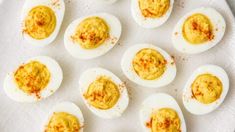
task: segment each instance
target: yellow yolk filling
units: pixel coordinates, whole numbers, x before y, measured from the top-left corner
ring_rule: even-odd
[[[223,88],[222,86],[222,82],[216,76],[209,74],[201,74],[203,75],[199,75],[194,81],[191,86],[192,90],[193,97],[198,101],[201,103],[206,104],[212,103],[213,102],[220,98],[220,96],[222,92]]]
[[[138,74],[139,77],[145,80],[152,80],[157,79],[163,75],[166,69],[166,63],[167,63],[164,57],[157,51],[153,49],[147,48],[139,51],[135,56],[132,63],[134,71]]]
[[[108,77],[104,76],[100,76],[93,82],[89,85],[88,89],[84,95],[85,99],[87,100],[89,104],[96,108],[103,110],[109,109],[113,107],[117,102],[120,96],[120,93],[117,85],[111,80]]]
[[[39,40],[47,38],[54,32],[56,25],[56,17],[54,11],[50,8],[46,6],[37,6],[30,10],[30,11],[25,19],[24,24],[24,32],[26,33],[33,38]]]
[[[45,88],[48,84],[50,80],[51,75],[47,67],[43,64],[37,61],[32,61],[19,67],[14,74],[14,80],[17,85],[19,88],[19,89],[28,94],[33,94],[31,93],[37,94]]]
[[[170,0],[138,0],[139,4],[139,7],[141,12],[144,17],[151,18],[159,18],[166,14],[166,13],[169,9],[170,5]]]
[[[76,43],[79,43],[82,48],[87,49],[92,49],[96,48],[105,42],[109,37],[109,28],[106,22],[102,18],[98,17],[89,17],[84,20],[77,26],[75,34],[71,36],[72,40]]]
[[[48,125],[46,127],[45,132],[79,132],[80,126],[78,119],[73,115],[65,112],[55,112],[50,119]]]
[[[202,14],[195,14],[187,18],[183,25],[183,27],[182,31],[184,39],[188,41],[191,44],[202,44],[211,40],[214,38],[213,31],[213,26],[208,17]]]
[[[162,108],[158,110],[153,112],[151,116],[150,122],[148,122],[146,123],[147,127],[151,128],[151,132],[181,132],[181,122],[178,115],[176,111],[170,108]]]

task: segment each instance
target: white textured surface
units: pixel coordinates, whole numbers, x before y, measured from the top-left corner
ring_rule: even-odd
[[[233,132],[235,121],[235,81],[235,30],[234,19],[231,12],[226,4],[224,0],[196,0],[176,0],[172,15],[166,24],[156,29],[151,30],[142,28],[136,24],[131,16],[129,0],[120,0],[116,3],[108,6],[104,5],[96,4],[95,0],[67,0],[65,18],[60,32],[56,40],[53,44],[43,48],[37,48],[32,46],[22,39],[20,28],[19,16],[23,5],[24,0],[5,0],[0,6],[0,54],[0,84],[3,85],[3,79],[8,71],[9,73],[15,65],[33,56],[42,55],[48,55],[58,60],[64,72],[64,79],[61,87],[54,95],[43,101],[33,104],[28,104],[18,103],[11,100],[4,93],[2,87],[0,90],[0,132],[37,132],[42,125],[44,120],[49,112],[56,103],[63,101],[72,101],[80,107],[84,115],[86,125],[84,131],[89,132],[141,132],[140,122],[138,116],[140,105],[145,98],[155,92],[165,92],[175,97],[179,104],[184,114],[187,126],[189,132]],[[119,17],[123,25],[123,33],[120,40],[120,45],[116,45],[113,49],[104,56],[93,60],[83,61],[72,58],[65,49],[63,43],[63,34],[69,23],[80,16],[102,11],[106,11]],[[123,116],[117,119],[109,120],[102,119],[94,115],[87,109],[80,96],[78,86],[79,77],[84,70],[90,67],[96,66],[101,66],[110,70],[123,80],[126,81],[129,88],[131,97],[130,104]],[[122,74],[120,64],[120,59],[126,48],[136,43],[142,42],[150,42],[164,49],[176,57],[178,71],[176,79],[172,84],[157,90],[151,90],[136,85],[132,83]],[[171,33],[174,26],[181,16],[192,9],[203,6],[204,5],[209,5],[219,10],[225,18],[228,26],[225,36],[222,42],[210,50],[202,54],[189,56],[181,54],[174,49],[171,42]],[[222,106],[212,113],[202,116],[195,116],[186,111],[182,104],[181,96],[184,85],[193,70],[202,65],[208,63],[216,64],[222,67],[228,72],[231,82],[230,90]]]

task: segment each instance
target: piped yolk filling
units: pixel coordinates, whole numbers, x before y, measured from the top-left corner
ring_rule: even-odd
[[[16,71],[14,74],[14,80],[17,85],[19,88],[19,89],[28,94],[34,94],[38,95],[43,89],[45,89],[48,84],[50,80],[51,75],[47,67],[43,64],[37,61],[30,61],[30,62],[20,66]]]
[[[154,111],[151,116],[150,121],[146,123],[146,127],[150,128],[151,130],[151,132],[181,132],[181,122],[178,115],[176,111],[170,108],[161,108],[161,109]]]
[[[214,102],[215,101],[220,98],[223,89],[222,84],[222,83],[219,78],[211,74],[201,74],[203,75],[199,75],[194,81],[191,86],[192,92],[194,98],[201,103],[205,104],[209,104]]]
[[[105,20],[99,17],[89,17],[84,20],[78,25],[74,34],[74,35],[71,36],[72,41],[76,42],[74,43],[79,43],[82,48],[87,49],[93,49],[98,47],[102,44],[108,39],[110,35],[109,34],[109,28]]]
[[[207,16],[197,13],[199,14],[195,14],[187,18],[183,25],[183,27],[182,31],[184,39],[188,41],[191,44],[202,44],[206,42],[211,41],[213,38],[214,40],[213,27],[213,26],[210,20]]]
[[[120,97],[120,92],[117,85],[111,80],[108,77],[104,76],[99,76],[95,81],[90,84],[85,94],[84,93],[84,97],[88,102],[89,104],[98,109],[105,110],[112,108],[117,102]]]
[[[74,115],[64,112],[55,112],[50,119],[49,122],[46,127],[44,132],[79,132],[80,126],[79,121]]]
[[[141,12],[144,17],[149,18],[159,18],[166,14],[166,13],[169,9],[170,5],[170,0],[138,0],[139,4],[139,7]]]
[[[26,18],[25,17],[24,26],[23,32],[27,33],[30,36],[35,39],[40,40],[47,38],[54,32],[56,25],[56,17],[54,12],[50,7],[39,5],[41,6],[37,6],[30,10]]]
[[[135,56],[133,60],[132,65],[134,70],[140,78],[141,78],[145,80],[152,80],[160,78],[164,73],[166,69],[166,63],[167,63],[165,59],[162,54],[155,50],[153,49],[147,48],[139,51]]]

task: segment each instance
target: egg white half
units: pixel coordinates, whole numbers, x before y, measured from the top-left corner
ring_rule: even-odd
[[[183,93],[182,100],[183,98],[183,103],[186,109],[191,113],[197,115],[201,115],[209,113],[216,109],[224,100],[228,92],[229,88],[229,79],[226,72],[221,67],[214,65],[204,65],[195,70],[191,76],[188,80],[185,86]],[[205,104],[201,103],[194,98],[192,98],[192,91],[191,86],[194,81],[197,77],[197,76],[203,74],[211,74],[219,78],[222,83],[223,90],[219,99],[218,99],[214,102],[209,104]]]
[[[134,82],[139,85],[146,87],[153,88],[158,88],[166,85],[172,82],[174,79],[176,75],[176,66],[174,60],[167,52],[160,48],[151,44],[136,44],[128,49],[124,54],[121,61],[121,67],[123,72],[129,80],[133,81]],[[154,49],[156,50],[164,57],[167,62],[166,66],[166,70],[161,77],[158,78],[154,80],[145,80],[139,77],[137,73],[134,71],[133,67],[132,62],[135,56],[140,50],[144,49],[147,48]]]
[[[107,119],[120,117],[127,107],[129,103],[129,98],[126,86],[124,84],[118,77],[111,72],[102,68],[93,68],[85,71],[80,77],[79,83],[80,87],[80,92],[87,107],[96,115],[102,118],[107,118]],[[90,84],[94,81],[101,76],[105,76],[110,77],[111,80],[117,85],[120,92],[120,96],[117,102],[112,108],[105,110],[98,109],[89,104],[87,100],[85,99],[83,95],[87,90]]]
[[[53,107],[52,110],[49,114],[49,115],[46,120],[45,124],[43,124],[44,126],[43,125],[43,130],[42,130],[43,132],[46,126],[49,122],[55,111],[56,112],[65,112],[73,115],[77,118],[79,122],[81,127],[79,131],[79,132],[83,132],[84,122],[84,118],[82,113],[79,107],[75,104],[71,102],[62,102],[58,104]]]
[[[141,106],[140,113],[140,118],[141,126],[142,126],[144,131],[146,132],[150,132],[151,130],[150,128],[146,127],[146,123],[150,121],[151,115],[154,110],[157,110],[163,108],[170,108],[174,109],[177,113],[180,119],[181,125],[181,130],[182,132],[186,132],[186,126],[183,114],[178,104],[175,99],[171,96],[167,94],[163,93],[156,93],[158,94],[154,94],[145,99]]]
[[[19,89],[17,85],[14,81],[14,73],[15,71],[8,74],[7,75],[4,81],[4,90],[8,97],[15,101],[20,102],[35,102],[48,97],[51,95],[59,88],[63,78],[63,75],[62,70],[58,63],[53,59],[49,57],[45,56],[37,56],[39,57],[34,57],[30,59],[26,62],[24,63],[27,63],[31,61],[37,61],[45,65],[48,69],[51,75],[50,80],[48,84],[40,93],[40,97],[38,100],[38,97],[34,94],[32,94],[30,95],[24,92],[20,89]],[[18,66],[17,68],[14,69],[18,69]]]
[[[196,9],[188,13],[179,20],[174,29],[172,34],[172,38],[173,46],[179,51],[183,53],[190,54],[195,54],[203,52],[208,50],[213,47],[221,41],[224,35],[226,29],[226,25],[225,21],[223,17],[219,12],[212,8],[208,7],[203,7]],[[214,39],[212,39],[212,40],[202,44],[191,44],[186,40],[184,39],[182,31],[185,20],[192,15],[196,13],[200,13],[203,14],[209,18],[213,26],[213,29]]]
[[[158,18],[147,18],[143,16],[139,7],[139,5],[138,0],[131,0],[131,9],[132,15],[136,23],[142,27],[147,28],[155,28],[160,26],[166,22],[170,16],[173,9],[174,0],[170,0],[170,6],[167,12],[162,17]]]
[[[65,10],[65,7],[64,0],[59,0],[56,2],[60,5],[58,7],[54,5],[52,0],[26,0],[22,10],[21,20],[22,24],[22,28],[23,26],[24,21],[31,9],[37,6],[42,5],[46,6],[50,8],[54,11],[56,18],[56,26],[52,34],[47,38],[40,40],[35,39],[31,37],[31,36],[26,33],[23,32],[23,36],[26,41],[33,45],[38,47],[42,47],[47,45],[53,42],[57,36],[59,32],[63,19]]]
[[[103,55],[113,48],[120,38],[122,29],[121,28],[121,24],[118,18],[110,14],[106,13],[98,13],[91,15],[82,17],[75,20],[68,26],[65,32],[64,37],[64,44],[67,51],[74,57],[80,59],[92,59],[100,56]],[[108,26],[110,31],[109,30],[110,37],[109,39],[108,39],[102,44],[98,47],[94,49],[83,49],[80,45],[80,44],[75,43],[71,40],[71,36],[75,33],[77,26],[85,19],[89,17],[94,17],[92,16],[96,16],[101,18],[105,20]],[[110,38],[117,38],[115,40],[115,41],[111,39]]]

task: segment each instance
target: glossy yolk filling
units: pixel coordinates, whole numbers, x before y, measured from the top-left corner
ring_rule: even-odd
[[[201,74],[203,75],[199,75],[194,81],[191,86],[192,90],[193,97],[198,101],[201,103],[206,104],[212,103],[218,99],[219,99],[223,89],[222,86],[222,81],[221,83],[220,79],[213,75],[209,74]]]
[[[74,35],[71,36],[71,38],[75,43],[79,43],[82,48],[87,49],[93,49],[98,47],[106,41],[109,37],[109,28],[106,22],[102,18],[98,17],[89,17],[82,21],[77,27]]]
[[[183,25],[183,27],[182,31],[184,39],[185,39],[191,44],[202,44],[211,40],[214,38],[213,31],[213,26],[208,17],[202,14],[195,14],[187,18]]]
[[[46,6],[37,6],[30,10],[26,18],[25,17],[24,26],[24,32],[26,33],[33,38],[39,40],[47,38],[54,32],[56,25],[56,17],[54,11],[50,8]]]
[[[84,95],[85,99],[87,100],[89,104],[98,109],[104,110],[112,108],[117,102],[120,97],[120,93],[117,85],[111,80],[108,77],[104,76],[99,76],[95,81],[90,84],[85,94]]]
[[[139,51],[135,56],[132,63],[134,71],[138,74],[139,77],[145,80],[152,80],[157,79],[163,75],[166,69],[166,63],[167,63],[164,57],[157,51],[153,49],[147,48]]]
[[[141,12],[144,17],[151,18],[159,18],[166,14],[166,13],[169,9],[170,5],[170,0],[138,0],[139,4],[139,7]]]
[[[65,112],[55,112],[50,119],[48,124],[45,129],[45,132],[79,132],[80,126],[78,119],[73,115]]]
[[[162,108],[158,110],[157,110],[152,113],[150,121],[146,123],[146,126],[149,128],[151,128],[151,132],[181,132],[181,122],[178,115],[176,111],[170,108]]]
[[[14,80],[17,85],[19,88],[19,89],[28,94],[34,94],[38,95],[48,84],[50,80],[51,75],[47,67],[43,64],[37,61],[30,61],[29,63],[22,65],[18,68],[14,74]]]

